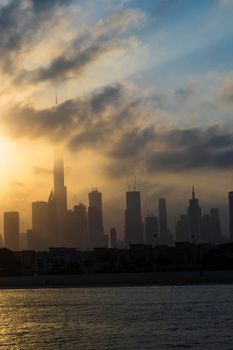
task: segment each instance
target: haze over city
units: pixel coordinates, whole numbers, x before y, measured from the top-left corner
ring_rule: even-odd
[[[0,349],[84,349],[107,350],[125,349],[142,350],[191,348],[197,350],[233,349],[233,62],[233,0],[0,0],[0,293]]]
[[[96,186],[103,194],[103,206],[105,229],[115,226],[122,238],[124,226],[125,190],[137,180],[137,188],[141,191],[143,216],[157,212],[157,198],[166,197],[168,202],[170,226],[174,226],[174,218],[186,210],[191,193],[192,184],[196,184],[196,189],[202,208],[220,207],[224,235],[228,233],[227,193],[233,189],[233,159],[232,108],[233,100],[232,43],[233,30],[232,26],[233,2],[229,0],[199,1],[104,1],[24,1],[0,1],[0,19],[1,33],[0,48],[1,58],[0,67],[1,71],[0,168],[1,173],[0,186],[1,196],[0,211],[19,211],[22,232],[31,226],[31,201],[46,200],[53,186],[52,177],[52,166],[56,149],[61,150],[65,161],[65,179],[68,190],[68,208],[80,202],[88,203],[87,194]]]

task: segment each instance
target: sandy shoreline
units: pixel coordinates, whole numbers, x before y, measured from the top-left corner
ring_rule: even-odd
[[[15,288],[29,288],[58,287],[103,287],[126,286],[167,285],[175,285],[179,284],[183,285],[188,284],[216,284],[233,283],[233,271],[177,271],[173,272],[169,271],[170,272],[156,272],[134,273],[110,273],[92,274],[70,275],[47,275],[4,277],[0,277],[0,289]]]

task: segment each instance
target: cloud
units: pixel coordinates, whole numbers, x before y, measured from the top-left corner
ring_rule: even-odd
[[[195,169],[218,169],[220,170],[233,168],[233,133],[226,130],[218,125],[207,127],[199,127],[183,129],[174,129],[159,133],[157,136],[161,145],[163,145],[162,149],[150,153],[146,160],[147,169],[151,172],[158,171],[187,171]]]
[[[15,84],[29,83],[30,84],[47,81],[63,80],[72,78],[82,71],[86,66],[95,61],[100,57],[112,51],[131,47],[129,46],[135,45],[135,40],[127,33],[125,38],[125,32],[131,28],[137,27],[143,21],[145,17],[142,12],[135,10],[128,10],[119,12],[100,21],[94,26],[80,33],[67,43],[64,49],[62,49],[59,55],[55,56],[46,67],[41,67],[31,70],[21,70],[15,79]]]
[[[57,6],[69,5],[70,1],[53,0],[52,1],[40,0],[30,0],[26,1],[20,0],[11,0],[0,7],[0,29],[1,33],[0,42],[1,67],[4,73],[12,73],[15,68],[19,63],[22,55],[29,50],[35,35],[45,24],[51,25],[53,21],[52,11],[57,8]]]
[[[185,100],[190,97],[193,93],[193,87],[189,86],[185,88],[179,88],[175,90],[175,92],[176,96],[180,98],[181,100]]]
[[[90,96],[66,101],[60,105],[50,108],[39,110],[30,105],[16,105],[11,108],[2,120],[2,127],[4,127],[6,132],[14,137],[22,138],[26,137],[31,139],[40,137],[49,139],[57,142],[65,140],[74,144],[84,143],[89,137],[89,134],[92,139],[97,138],[107,130],[110,125],[112,126],[112,121],[107,121],[110,111],[106,114],[101,112],[107,111],[108,107],[114,108],[121,97],[122,86],[118,85],[106,87],[97,91]]]
[[[73,2],[72,0],[31,0],[32,4],[32,7],[35,12],[38,12],[51,10],[51,8],[53,8],[57,6],[66,6]]]
[[[228,81],[224,84],[223,88],[222,88],[220,93],[223,100],[228,103],[233,104],[233,82],[229,81]]]
[[[161,172],[184,172],[196,169],[233,169],[233,133],[219,125],[180,128],[156,121],[156,109],[150,110],[143,99],[130,92],[126,85],[117,84],[100,89],[88,96],[67,101],[55,107],[41,110],[37,110],[30,106],[16,105],[11,110],[3,119],[5,130],[14,137],[35,139],[42,138],[54,143],[64,143],[72,152],[84,147],[102,153],[108,161],[106,172],[126,176],[125,172],[140,169],[148,173]],[[150,114],[154,113],[153,119]]]

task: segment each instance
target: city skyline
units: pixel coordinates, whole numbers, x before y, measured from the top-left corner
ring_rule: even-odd
[[[117,248],[128,247],[132,244],[162,245],[173,246],[178,242],[188,242],[196,244],[218,244],[232,241],[232,226],[233,218],[232,191],[228,191],[228,208],[229,212],[228,225],[228,234],[223,230],[224,226],[222,222],[221,210],[213,206],[203,212],[195,191],[196,186],[192,185],[191,197],[184,212],[177,212],[173,228],[169,223],[170,215],[166,198],[156,198],[158,204],[157,211],[142,213],[141,206],[141,193],[136,186],[136,177],[133,186],[129,184],[125,196],[125,209],[120,208],[125,212],[123,233],[112,223],[111,229],[105,229],[102,194],[97,188],[93,188],[88,194],[88,205],[78,202],[70,209],[67,205],[67,188],[65,184],[65,178],[64,161],[61,155],[54,158],[53,175],[53,185],[47,201],[38,199],[31,203],[31,224],[24,233],[20,228],[20,213],[16,211],[4,211],[4,246],[13,250],[24,249],[42,251],[57,247],[75,248],[83,250],[89,250],[94,248],[111,247],[111,243]]]
[[[168,349],[193,348],[197,349],[233,349],[233,302],[233,0],[0,0],[0,291],[1,348],[59,349]]]
[[[110,229],[113,221],[119,232],[124,224],[124,214],[121,209],[124,205],[124,191],[127,187],[128,178],[132,184],[135,175],[142,194],[142,215],[155,211],[154,198],[168,198],[171,226],[177,213],[185,210],[184,198],[188,198],[191,184],[196,184],[204,210],[211,206],[221,208],[222,223],[227,222],[227,193],[232,189],[233,179],[232,156],[233,152],[232,113],[232,26],[233,4],[232,0],[182,1],[137,1],[103,0],[97,5],[95,1],[43,1],[40,6],[36,0],[16,1],[6,0],[0,3],[0,16],[2,36],[4,40],[0,43],[1,59],[0,71],[2,83],[0,101],[1,114],[0,125],[0,190],[1,194],[0,211],[17,209],[21,214],[21,225],[23,232],[30,224],[30,203],[38,199],[45,200],[52,188],[51,171],[54,150],[62,149],[66,162],[68,195],[70,208],[79,201],[87,204],[87,194],[91,188],[99,187],[104,194],[104,214],[106,227]],[[1,215],[0,220],[0,231],[3,232],[3,219]],[[229,231],[227,223],[224,232]]]

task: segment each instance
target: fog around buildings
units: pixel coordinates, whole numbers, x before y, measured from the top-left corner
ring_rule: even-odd
[[[118,233],[117,229],[113,224],[110,230],[106,229],[104,224],[103,203],[103,195],[96,187],[88,193],[88,206],[82,203],[78,203],[70,210],[67,205],[67,190],[65,183],[64,163],[62,157],[56,157],[53,170],[53,181],[54,185],[46,201],[39,200],[32,202],[31,207],[32,226],[23,234],[20,230],[20,213],[13,211],[4,212],[4,241],[2,245],[14,251],[22,249],[41,251],[61,247],[88,250],[96,248],[127,248],[131,245],[174,246],[175,242],[188,242],[196,244],[208,244],[215,245],[233,240],[233,209],[232,192],[229,193],[230,237],[226,237],[222,232],[221,218],[219,208],[210,208],[209,213],[203,213],[193,185],[192,190],[192,197],[189,202],[186,212],[179,213],[173,229],[170,227],[168,219],[169,211],[166,198],[158,198],[158,213],[148,213],[144,218],[141,209],[141,193],[136,187],[136,183],[125,192],[125,200],[124,219],[123,237]]]

